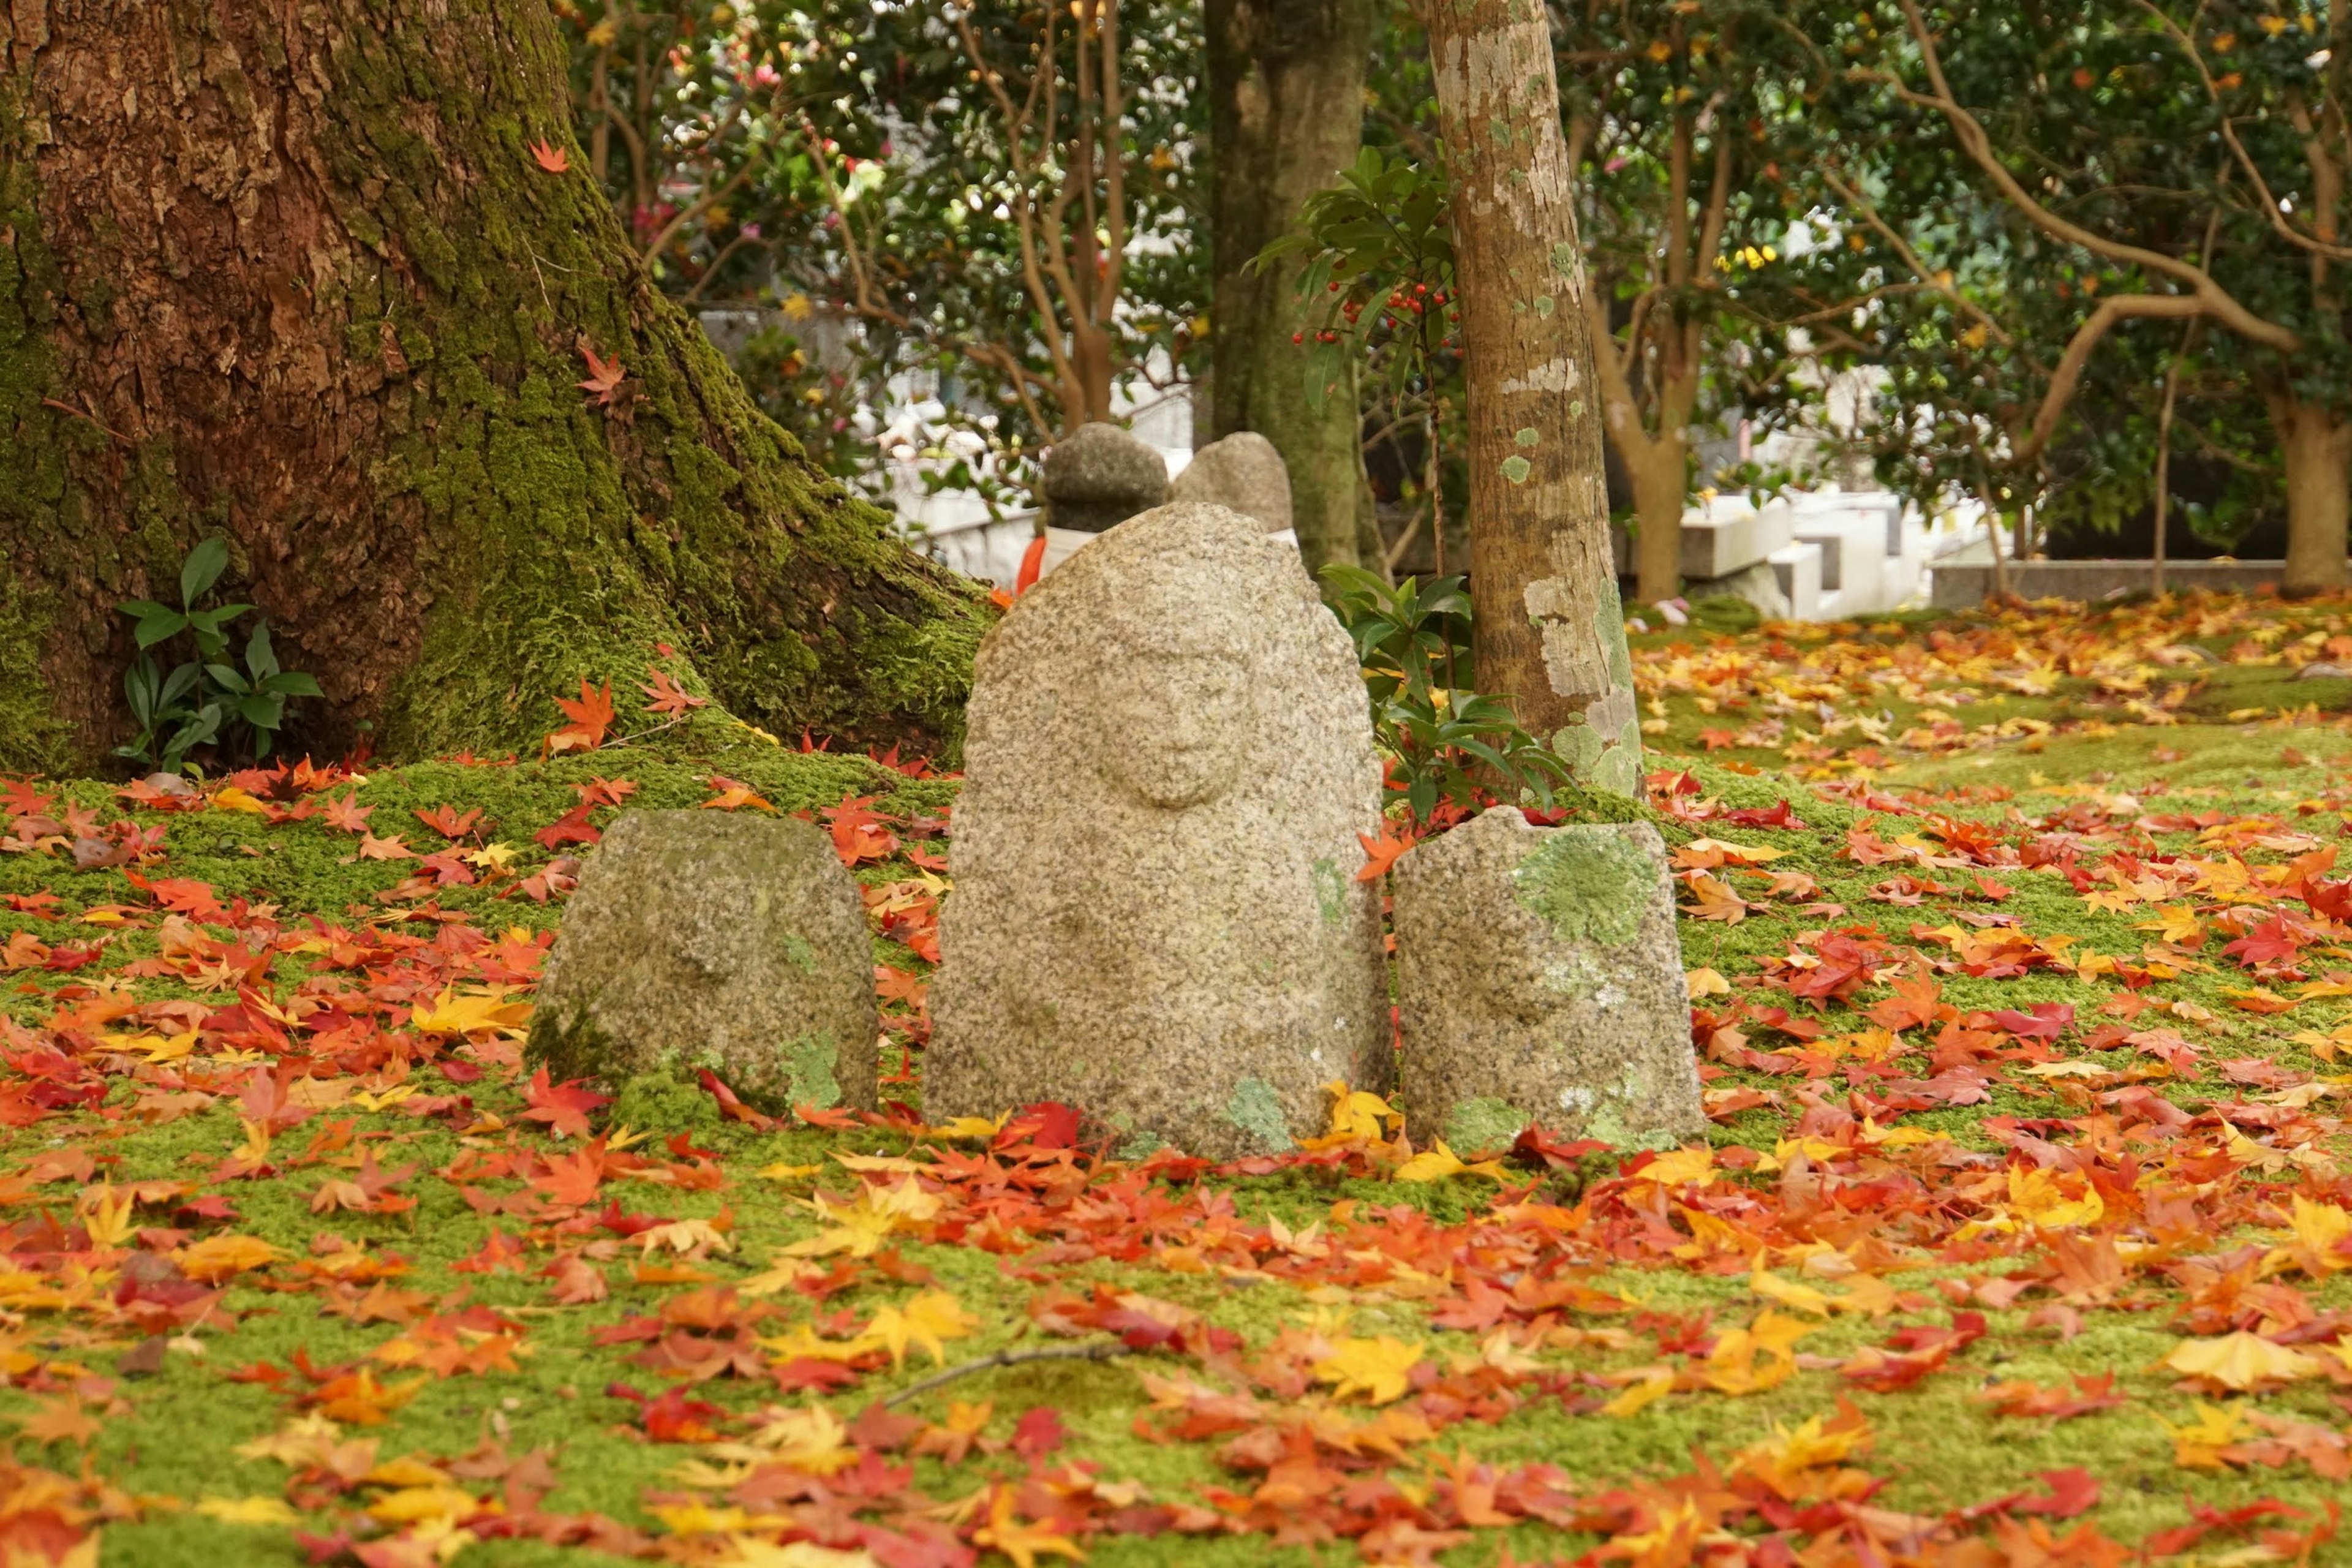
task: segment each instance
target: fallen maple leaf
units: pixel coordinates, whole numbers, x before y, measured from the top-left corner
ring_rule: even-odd
[[[646,705],[646,711],[677,717],[708,705],[709,699],[696,696],[684,690],[666,673],[657,669],[649,669],[651,682],[639,688],[651,700]]]
[[[2320,1361],[2299,1351],[2273,1342],[2251,1331],[2240,1331],[2214,1339],[2183,1341],[2159,1364],[2207,1388],[2242,1394],[2263,1384],[2285,1383],[2319,1375],[2325,1368]]]
[[[862,1336],[890,1352],[894,1366],[902,1366],[909,1346],[926,1350],[936,1364],[945,1363],[943,1341],[969,1337],[981,1324],[981,1319],[965,1311],[953,1295],[941,1289],[920,1292],[903,1308],[886,1307],[879,1310]]]
[[[1040,1553],[1084,1562],[1085,1553],[1074,1541],[1054,1530],[1050,1524],[1020,1524],[1014,1513],[1015,1489],[999,1484],[992,1491],[987,1522],[973,1531],[973,1542],[1003,1553],[1021,1568],[1034,1568]]]
[[[585,1136],[588,1131],[587,1115],[609,1102],[611,1098],[586,1088],[583,1080],[574,1079],[559,1086],[551,1084],[549,1070],[542,1066],[534,1074],[527,1089],[528,1108],[521,1113],[525,1119],[544,1122],[557,1137]]]
[[[542,757],[571,751],[599,749],[614,717],[611,681],[606,681],[601,689],[592,689],[584,677],[580,679],[580,697],[577,701],[558,696],[554,701],[572,721],[550,734],[543,743]]]
[[[1346,1338],[1335,1342],[1331,1353],[1313,1364],[1315,1380],[1333,1385],[1333,1398],[1341,1400],[1357,1394],[1372,1405],[1387,1404],[1402,1397],[1410,1388],[1409,1373],[1423,1358],[1423,1346],[1385,1336],[1368,1338]]]
[[[625,368],[616,356],[610,360],[602,359],[584,335],[578,340],[578,348],[590,371],[589,376],[575,384],[594,395],[592,401],[597,406],[609,406],[625,376]]]
[[[531,144],[530,150],[539,167],[549,174],[562,174],[569,172],[568,150],[552,145],[543,139]]]
[[[1392,825],[1383,822],[1378,839],[1360,833],[1357,835],[1366,853],[1366,864],[1357,872],[1355,879],[1360,882],[1375,882],[1392,868],[1396,861],[1418,841],[1410,829],[1401,838]]]

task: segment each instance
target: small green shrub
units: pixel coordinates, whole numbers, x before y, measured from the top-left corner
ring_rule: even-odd
[[[1354,642],[1367,687],[1377,740],[1389,759],[1388,789],[1423,820],[1429,818],[1443,798],[1470,805],[1482,786],[1497,789],[1506,798],[1530,796],[1547,807],[1554,788],[1570,778],[1567,763],[1519,726],[1504,700],[1454,685],[1458,672],[1470,668],[1471,602],[1459,577],[1434,578],[1425,589],[1412,577],[1392,586],[1365,569],[1334,563],[1321,573],[1333,590],[1332,607]]]
[[[256,622],[239,663],[231,661],[229,626],[254,607],[245,603],[199,607],[230,562],[226,542],[217,536],[200,542],[184,558],[180,571],[181,604],[178,609],[150,600],[124,600],[117,608],[133,618],[140,657],[124,677],[125,693],[138,733],[115,752],[153,769],[176,771],[194,749],[207,745],[260,759],[269,755],[290,699],[322,694],[312,676],[279,668],[266,619]],[[165,669],[152,651],[184,636],[193,644],[196,657]]]

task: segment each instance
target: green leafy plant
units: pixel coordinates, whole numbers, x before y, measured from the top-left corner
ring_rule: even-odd
[[[256,759],[269,756],[290,699],[322,695],[310,674],[280,668],[265,619],[256,622],[239,662],[232,661],[229,626],[255,606],[244,603],[199,607],[230,562],[226,542],[216,536],[197,543],[184,559],[180,574],[181,603],[177,608],[151,600],[124,600],[117,608],[132,618],[140,655],[124,678],[125,696],[138,732],[115,752],[155,769],[177,770],[198,745],[225,746],[240,735]],[[193,644],[196,657],[165,668],[153,651],[184,635]]]
[[[1518,725],[1505,701],[1455,686],[1456,672],[1468,666],[1472,605],[1459,576],[1435,578],[1424,588],[1412,576],[1392,586],[1365,569],[1337,563],[1323,568],[1333,610],[1351,637],[1367,687],[1377,740],[1389,759],[1386,782],[1391,796],[1403,800],[1417,819],[1428,820],[1444,799],[1470,805],[1484,788],[1550,805],[1553,788],[1570,777],[1567,763]]]

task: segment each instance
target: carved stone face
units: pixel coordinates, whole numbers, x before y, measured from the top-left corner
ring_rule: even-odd
[[[1161,809],[1181,810],[1219,799],[1234,786],[1249,754],[1256,717],[1246,671],[1240,658],[1222,649],[1162,646],[1121,648],[1098,685],[1102,743],[1097,764],[1112,785]]]

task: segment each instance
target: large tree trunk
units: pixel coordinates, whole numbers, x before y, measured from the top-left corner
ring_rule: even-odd
[[[331,748],[372,721],[378,749],[402,753],[528,745],[557,721],[550,698],[584,676],[639,680],[659,640],[735,714],[770,728],[952,739],[982,613],[968,585],[913,556],[763,416],[692,321],[653,290],[572,139],[562,49],[543,0],[18,0],[0,20],[0,766],[60,765],[97,752],[121,731],[118,682],[133,649],[117,599],[169,597],[181,554],[207,533],[232,542],[232,586],[269,616],[285,664],[314,673],[327,690],[299,740]],[[626,369],[607,406],[583,392],[583,344]],[[569,150],[569,172],[544,171],[531,143]]]
[[[1636,795],[1642,775],[1639,723],[1609,534],[1599,386],[1586,315],[1587,279],[1577,237],[1550,41],[1542,9],[1520,0],[1431,0],[1422,10],[1430,42],[1443,136],[1454,183],[1451,209],[1463,310],[1476,676],[1480,689],[1509,697],[1524,728],[1549,739],[1585,784]]]
[[[2283,394],[2273,394],[2268,402],[2284,460],[2289,535],[2280,590],[2290,595],[2308,595],[2342,588],[2347,582],[2347,515],[2352,513],[2352,419],[2323,405],[2296,401]]]
[[[1259,272],[1247,266],[1264,247],[1289,231],[1307,196],[1333,184],[1360,147],[1364,76],[1370,38],[1370,9],[1364,0],[1207,0],[1206,34],[1213,181],[1212,209],[1214,267],[1209,438],[1247,429],[1264,435],[1284,457],[1290,475],[1295,528],[1310,571],[1330,563],[1366,563],[1360,548],[1360,499],[1363,487],[1357,390],[1351,375],[1334,386],[1310,389],[1306,383],[1308,355],[1292,341],[1305,319],[1294,294],[1303,258]]]

